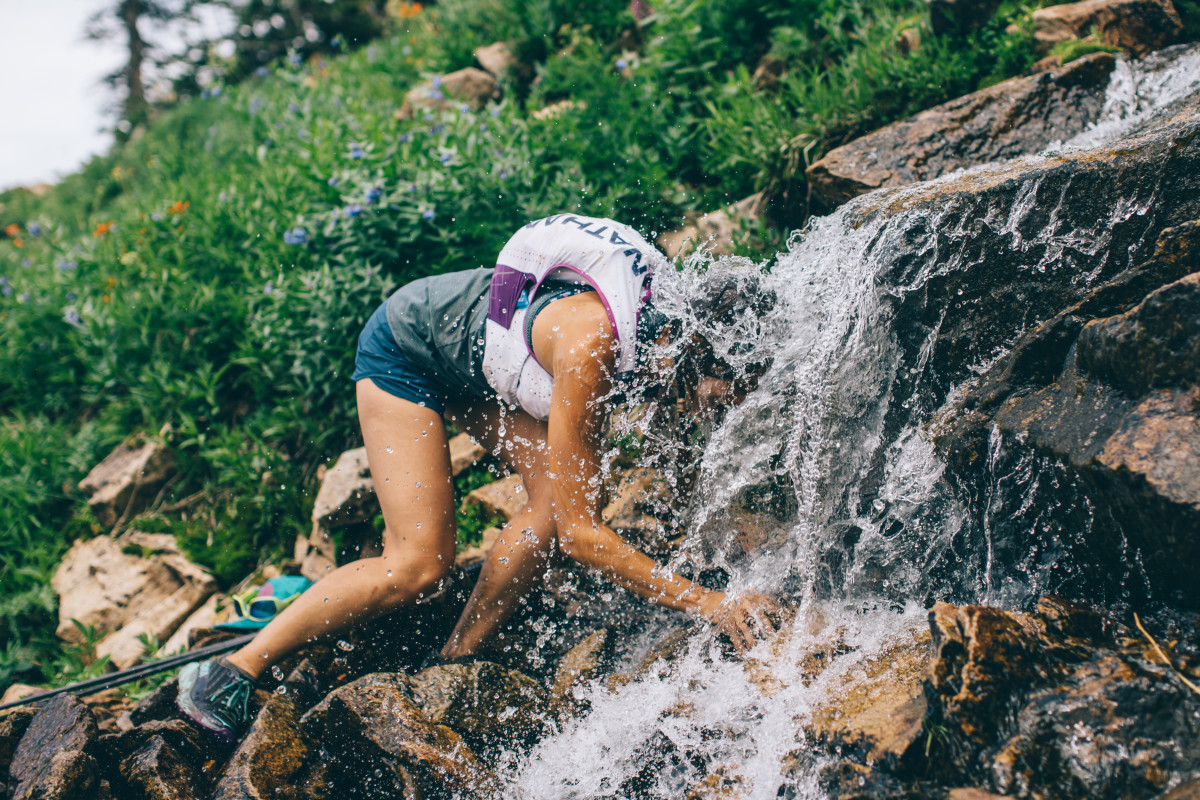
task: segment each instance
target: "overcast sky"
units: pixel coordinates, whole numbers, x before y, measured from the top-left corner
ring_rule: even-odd
[[[104,151],[112,137],[100,129],[110,121],[101,112],[113,95],[100,79],[120,65],[123,56],[120,42],[90,42],[83,37],[84,24],[93,11],[106,5],[106,0],[0,0],[0,83],[3,87],[3,104],[0,113],[0,188],[52,181],[75,170],[89,155]]]
[[[111,143],[111,134],[106,130],[114,120],[103,112],[115,95],[101,80],[116,69],[123,63],[124,41],[116,40],[97,42],[85,39],[83,31],[87,20],[97,9],[115,6],[118,0],[0,0],[0,189],[53,181],[76,170],[90,156],[105,151]],[[199,30],[212,36],[224,27],[221,18],[207,14]],[[163,34],[143,26],[142,34],[159,40]],[[170,39],[162,43],[171,48]]]

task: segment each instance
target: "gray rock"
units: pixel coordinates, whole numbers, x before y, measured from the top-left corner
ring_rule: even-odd
[[[576,693],[585,685],[598,677],[611,650],[611,638],[608,630],[600,629],[589,633],[560,660],[550,690],[550,705],[554,716],[561,720],[582,713],[586,708]]]
[[[1041,151],[1051,142],[1066,139],[1085,130],[1098,117],[1104,103],[1104,91],[1116,60],[1111,54],[1097,52],[1056,69],[999,83],[894,123],[833,150],[807,168],[806,175],[813,190],[829,205],[838,205],[855,196],[882,187],[893,187],[936,178],[959,169]]]
[[[205,793],[208,782],[203,773],[195,768],[191,760],[170,744],[160,735],[154,735],[120,762],[119,772],[127,787],[145,800],[190,800]]]
[[[89,505],[101,524],[114,525],[121,518],[127,519],[143,510],[162,485],[175,472],[175,458],[165,444],[137,434],[127,439],[91,470],[79,484],[79,489],[89,495]]]
[[[463,509],[478,505],[486,516],[499,518],[505,521],[512,519],[528,505],[528,495],[519,475],[514,474],[475,489],[464,498],[462,504]]]
[[[86,796],[96,788],[98,779],[98,764],[89,752],[97,737],[97,726],[89,709],[72,695],[62,694],[47,701],[30,722],[13,756],[9,771],[12,800],[73,800]]]
[[[5,712],[4,716],[0,717],[0,777],[7,777],[12,759],[22,736],[37,713],[37,709],[32,707],[18,707]],[[0,792],[0,797],[6,796]]]

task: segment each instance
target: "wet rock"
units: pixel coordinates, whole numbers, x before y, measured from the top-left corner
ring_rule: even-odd
[[[46,702],[30,722],[13,756],[9,771],[12,800],[72,800],[86,796],[97,787],[98,776],[97,763],[89,752],[97,737],[97,726],[89,709],[79,700],[69,695],[60,695]]]
[[[947,800],[1003,800],[1003,796],[984,791],[977,788],[965,787],[952,789],[947,793]]]
[[[577,692],[600,675],[611,650],[611,636],[606,629],[591,631],[560,660],[551,686],[549,698],[550,707],[554,716],[560,719],[580,715],[585,709]]]
[[[130,720],[134,726],[141,726],[153,721],[167,720],[177,716],[176,700],[178,692],[178,684],[174,678],[165,682],[156,689],[141,699],[130,711]]]
[[[1183,23],[1171,0],[1085,0],[1075,3],[1054,5],[1034,11],[1033,18],[1035,46],[1041,54],[1046,54],[1057,42],[1088,37],[1095,30],[1104,44],[1119,47],[1133,55],[1139,57],[1178,41],[1184,30]]]
[[[483,70],[469,67],[436,78],[427,85],[418,86],[408,92],[396,117],[409,120],[419,111],[440,109],[450,107],[451,103],[465,103],[473,110],[479,110],[487,101],[499,97],[495,76]]]
[[[145,649],[139,637],[148,636],[164,641],[199,606],[216,591],[216,583],[208,573],[188,560],[179,550],[172,535],[134,532],[120,537],[103,536],[75,543],[55,572],[50,584],[59,596],[59,618],[58,635],[68,641],[80,641],[82,635],[72,620],[107,634],[96,647],[97,656],[109,656],[116,667],[124,668],[138,662]]]
[[[949,33],[964,33],[982,26],[992,17],[1000,5],[1000,0],[928,0],[927,4],[932,30],[937,36]]]
[[[1104,102],[1104,91],[1116,60],[1111,54],[1097,52],[1054,70],[1007,80],[894,123],[833,150],[807,168],[806,175],[812,189],[832,207],[871,190],[929,180],[966,167],[1038,152],[1054,141],[1064,140],[1085,130],[1098,117]]]
[[[21,738],[37,713],[37,709],[30,707],[18,707],[5,712],[0,719],[0,777],[7,778],[11,762]]]
[[[670,532],[657,515],[669,516],[673,494],[665,479],[657,470],[645,468],[632,468],[618,474],[615,487],[610,492],[611,500],[602,511],[601,517],[604,522],[641,549],[651,552],[661,552],[669,549],[671,540]]]
[[[474,506],[480,507],[486,516],[499,518],[504,521],[510,520],[528,505],[528,495],[519,475],[514,474],[476,489],[469,493],[463,500],[463,509]]]
[[[474,751],[492,754],[502,747],[529,743],[539,737],[545,728],[546,691],[536,682],[519,672],[486,661],[462,665],[450,664],[430,668],[410,677],[407,687],[412,701],[432,724],[450,727],[464,738]]]
[[[1200,800],[1200,779],[1186,781],[1165,794],[1160,796],[1157,800]]]
[[[134,435],[114,449],[105,459],[95,466],[79,484],[79,489],[89,495],[89,506],[99,521],[107,526],[115,525],[119,519],[128,519],[144,510],[162,485],[175,471],[175,457],[164,444],[141,435]]]
[[[450,439],[448,444],[450,454],[452,475],[456,476],[468,469],[487,455],[486,450],[477,442],[468,435],[464,433],[457,435]]]
[[[1078,341],[1079,364],[1087,371],[1124,391],[1129,397],[1139,397],[1159,388],[1193,384],[1200,380],[1200,271],[1153,292],[1129,312],[1090,322],[1083,328]]]
[[[183,755],[160,735],[150,737],[143,745],[120,761],[119,771],[126,787],[137,796],[146,800],[191,800],[207,790],[207,781],[203,773],[194,766],[191,760]]]
[[[765,196],[759,192],[726,208],[693,218],[681,229],[660,235],[656,243],[669,258],[687,256],[700,245],[717,255],[731,254],[735,239],[744,226],[750,225],[763,216],[765,209]]]
[[[929,686],[929,769],[941,771],[947,779],[1008,796],[1057,798],[1090,797],[1154,797],[1182,779],[1195,778],[1200,760],[1200,697],[1181,681],[1174,665],[1154,662],[1147,640],[1098,614],[1044,597],[1032,614],[1020,614],[975,606],[956,607],[940,604],[930,613],[936,660]]]
[[[293,779],[303,771],[316,746],[299,723],[302,716],[320,698],[318,673],[310,662],[304,660],[271,695],[262,707],[250,728],[225,766],[212,794],[213,800],[252,800],[274,798],[289,800],[305,798],[304,790]]]
[[[923,744],[923,724],[926,708],[924,685],[931,664],[929,635],[922,631],[889,647],[831,686],[827,698],[811,715],[811,731],[817,738],[836,747],[865,749],[867,764],[883,759],[901,760],[913,748]]]
[[[405,674],[375,673],[337,689],[303,717],[301,727],[311,740],[321,742],[329,760],[334,783],[340,787],[343,796],[358,792],[370,797],[483,797],[495,789],[494,780],[456,732],[443,725],[433,724],[410,698]]]
[[[220,597],[215,594],[208,598],[202,606],[195,611],[180,625],[166,642],[159,649],[157,655],[162,656],[172,655],[185,651],[189,648],[191,637],[194,631],[211,629],[222,620],[216,608]]]

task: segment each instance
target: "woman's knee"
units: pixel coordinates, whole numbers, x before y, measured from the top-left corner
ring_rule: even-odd
[[[380,605],[388,612],[396,610],[421,598],[427,597],[440,589],[451,572],[453,565],[440,559],[407,559],[407,563],[397,559],[389,559],[386,555],[378,559],[382,573]]]

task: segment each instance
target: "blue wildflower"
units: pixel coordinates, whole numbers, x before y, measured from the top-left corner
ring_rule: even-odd
[[[465,114],[469,113],[471,109],[468,103],[462,103],[459,108],[461,114]]]
[[[358,143],[352,143],[350,146],[349,158],[354,159],[362,159],[366,155]]]
[[[292,52],[288,57],[288,62],[293,66],[299,66],[303,61],[301,57],[298,53]]]
[[[444,93],[438,89],[430,89],[428,94],[429,98],[436,101],[442,101],[445,97]]]
[[[69,324],[75,326],[80,325],[81,321],[79,314],[73,309],[67,309],[64,313],[64,320]]]
[[[211,91],[211,96],[215,98],[220,96],[222,92],[222,87],[216,85]]]
[[[337,177],[330,177],[327,182],[329,186],[333,187],[337,186],[339,181]]]
[[[414,193],[418,190],[415,184],[410,184],[408,187],[408,192],[410,193]]]
[[[208,90],[203,90],[201,93],[201,99],[204,100],[210,99],[212,93]]]
[[[29,268],[31,265],[31,260],[28,258],[26,258],[21,261],[21,266],[24,268]]]
[[[361,205],[355,204],[351,204],[346,207],[345,212],[348,217],[353,218],[358,217],[362,213],[362,209]]]
[[[284,239],[285,243],[291,245],[301,245],[307,243],[308,235],[306,229],[301,227],[297,227],[284,233]]]
[[[0,288],[0,292],[6,297],[10,297],[13,293],[13,288],[9,285],[4,285]]]
[[[76,261],[64,261],[58,261],[56,265],[59,270],[64,272],[71,271],[77,268],[78,265]]]
[[[628,68],[629,64],[627,60],[623,58],[618,58],[615,63],[615,66],[618,71],[624,71]]]
[[[481,133],[486,133],[488,129],[486,124],[481,124],[479,127]]]
[[[492,106],[490,110],[491,115],[495,118],[498,118],[500,114],[500,110],[499,106]]]
[[[432,121],[433,119],[433,114],[430,112],[425,112],[424,117],[425,121]]]
[[[366,193],[366,199],[368,203],[373,203],[378,201],[382,195],[382,189],[376,186],[373,186],[368,189]]]
[[[27,303],[31,301],[31,296],[29,292],[23,292],[18,298],[19,302],[23,303]]]
[[[440,156],[441,163],[447,163],[451,160],[451,156],[449,153],[445,153]]]
[[[439,124],[434,126],[430,130],[431,135],[438,135],[445,130],[445,124]]]
[[[442,80],[441,76],[433,76],[431,79],[431,85],[435,88],[439,88],[442,84]]]
[[[407,133],[400,135],[398,141],[401,143],[408,143],[411,139],[410,134]]]
[[[265,294],[269,295],[273,293],[275,289],[274,288],[273,283],[269,282],[265,286],[263,290]]]
[[[9,285],[9,279],[5,276],[0,276],[0,287],[4,287]]]
[[[258,97],[251,99],[249,106],[249,110],[252,115],[257,113],[261,109],[262,105],[262,101]]]
[[[155,212],[151,214],[151,219],[156,222],[162,221],[163,217],[162,212]]]
[[[431,209],[427,209],[422,212],[422,217],[426,220],[432,220],[434,217],[434,211]]]
[[[77,299],[77,294],[73,292],[69,292],[65,295],[68,302],[72,302]]]
[[[227,192],[223,190],[219,193],[218,197],[218,201],[222,203],[226,202],[228,200],[228,196]]]
[[[297,132],[297,137],[303,140],[308,138],[309,134],[306,130],[302,129]]]
[[[267,77],[269,74],[269,70],[265,66],[261,66],[256,69],[255,74],[259,77]]]
[[[501,169],[499,174],[499,178],[502,180],[506,180],[508,178],[508,174],[506,170],[505,169]]]
[[[291,102],[288,106],[289,112],[293,114],[298,115],[301,113],[301,109],[295,102]]]
[[[37,223],[29,222],[26,227],[27,231],[30,236],[37,237],[41,235],[41,228]]]

